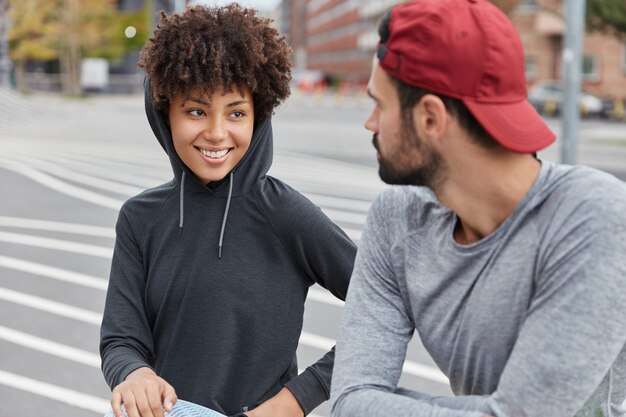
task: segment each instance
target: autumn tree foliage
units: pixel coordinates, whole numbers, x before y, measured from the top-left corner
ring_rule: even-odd
[[[596,30],[612,34],[626,40],[626,1],[620,0],[587,0],[586,9],[587,30]]]
[[[588,31],[599,31],[616,36],[626,40],[626,0],[586,0],[586,26]],[[489,0],[494,4],[509,15],[513,13],[515,9],[521,0]],[[537,6],[541,9],[543,1],[537,0]],[[550,7],[551,12],[555,11],[554,7]],[[574,0],[562,0],[565,1],[576,1]]]
[[[508,15],[510,15],[514,10],[518,4],[520,0],[490,0],[490,1]]]
[[[80,66],[82,58],[91,57],[101,57],[110,60],[119,59],[132,49],[143,43],[147,37],[144,11],[132,13],[117,11],[116,0],[9,0],[9,18],[11,22],[9,37],[11,59],[16,63],[18,84],[26,62],[33,60],[45,61],[58,60],[63,74],[62,80],[63,90],[66,94],[75,95],[80,94]],[[124,34],[126,26],[135,26],[139,34],[133,39],[128,39]]]

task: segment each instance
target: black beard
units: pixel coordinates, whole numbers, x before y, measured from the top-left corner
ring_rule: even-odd
[[[372,141],[380,156],[379,163],[379,175],[382,181],[391,185],[408,185],[425,186],[434,189],[435,185],[439,182],[444,165],[441,155],[425,147],[415,132],[402,131],[402,139],[406,141],[421,151],[424,159],[423,163],[419,166],[411,167],[403,169],[395,167],[392,161],[386,159],[379,150],[378,139],[378,135],[374,134]]]

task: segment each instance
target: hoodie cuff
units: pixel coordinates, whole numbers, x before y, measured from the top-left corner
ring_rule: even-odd
[[[125,380],[129,374],[136,370],[140,368],[146,367],[152,369],[154,372],[154,369],[149,365],[144,362],[136,361],[134,361],[124,366],[121,372],[120,373],[121,379],[117,382],[116,386],[125,381]],[[115,387],[111,387],[112,390]]]
[[[306,370],[285,384],[285,385],[293,394],[303,410],[305,417],[318,406],[325,401],[329,399],[329,392],[327,388],[315,373],[309,369]]]

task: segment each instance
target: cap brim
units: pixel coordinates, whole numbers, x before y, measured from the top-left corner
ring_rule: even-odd
[[[531,153],[536,152],[550,145],[555,141],[556,137],[536,111],[526,99],[513,103],[481,103],[465,99],[464,103],[477,120],[492,137],[505,148],[521,153]]]

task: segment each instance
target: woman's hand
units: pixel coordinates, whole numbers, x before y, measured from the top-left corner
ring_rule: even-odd
[[[304,412],[295,397],[288,388],[284,388],[273,397],[269,399],[254,409],[244,413],[249,417],[304,417]]]
[[[151,369],[147,367],[143,367],[137,369],[129,374],[124,381],[115,387],[112,393],[111,405],[116,417],[125,417],[120,405],[124,404],[128,417],[164,417],[164,410],[170,412],[177,398],[174,388],[161,378]]]

